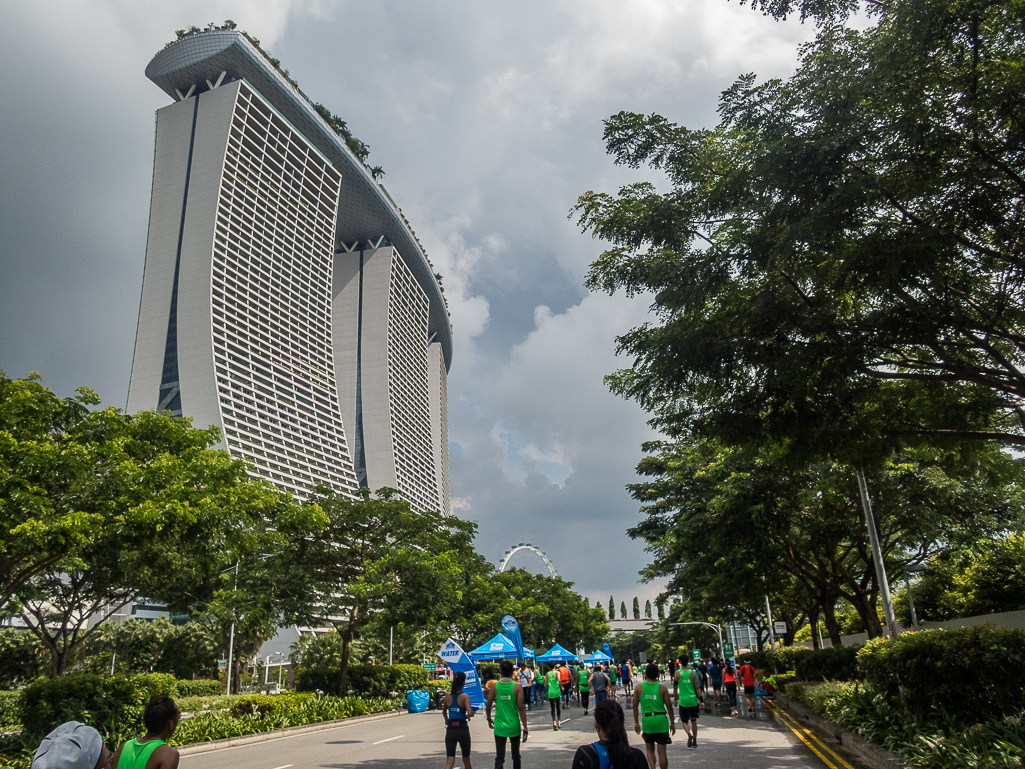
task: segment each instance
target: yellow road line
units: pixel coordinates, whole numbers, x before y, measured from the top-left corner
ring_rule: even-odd
[[[784,724],[832,769],[839,769],[822,754],[805,736],[813,740],[845,769],[854,769],[854,767],[838,755],[817,736],[806,728],[797,723],[795,719],[771,703],[767,703],[771,709],[781,717]]]

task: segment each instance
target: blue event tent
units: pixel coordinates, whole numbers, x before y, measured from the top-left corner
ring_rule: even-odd
[[[613,662],[612,658],[600,651],[595,651],[593,654],[583,660],[584,664],[592,664],[596,663]]]
[[[558,643],[547,652],[536,659],[540,662],[579,661],[579,656],[567,650]]]
[[[490,660],[516,659],[518,655],[515,647],[511,640],[500,632],[491,639],[475,649],[469,652],[469,656],[476,662]],[[524,654],[529,659],[534,659],[534,651],[524,648]]]

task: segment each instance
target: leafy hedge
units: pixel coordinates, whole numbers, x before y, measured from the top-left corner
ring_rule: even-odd
[[[752,652],[738,657],[741,665],[746,660],[759,669],[772,669],[774,663],[779,670],[794,670],[796,658],[814,653],[812,650],[799,646],[785,646],[776,649]]]
[[[995,717],[984,712],[976,714],[979,722],[967,727],[953,723],[949,719],[944,723],[934,720],[916,720],[881,694],[876,693],[868,686],[848,682],[826,702],[826,715],[832,721],[897,754],[905,765],[925,769],[1004,769],[1008,767],[1025,765],[1025,711],[1015,716]]]
[[[293,708],[297,705],[315,698],[315,694],[310,692],[281,695],[257,695],[238,697],[233,699],[230,705],[229,712],[232,716],[237,718],[248,715],[258,715],[277,714],[285,712]]]
[[[858,664],[857,665],[859,647],[837,646],[820,650],[808,650],[808,653],[796,656],[794,660],[794,669],[798,678],[805,681],[851,681],[860,679]]]
[[[975,724],[983,713],[988,716],[1015,716],[1025,709],[1025,631],[978,626],[953,630],[936,629],[902,634],[892,642],[874,638],[858,653],[858,664],[865,681],[872,689],[916,719],[951,719],[956,723],[967,725]]]
[[[329,697],[317,698],[310,694],[301,695],[294,694],[265,697],[276,701],[275,706],[262,713],[235,715],[229,712],[203,713],[181,722],[171,741],[173,745],[183,745],[275,730],[284,728],[395,710],[401,705],[399,700],[379,698],[345,697]],[[263,700],[263,697],[255,697],[248,700]]]
[[[66,721],[81,721],[97,728],[107,741],[111,744],[139,730],[142,725],[142,711],[151,698],[159,694],[175,697],[178,693],[174,677],[165,673],[131,676],[103,676],[92,673],[73,673],[58,679],[38,678],[22,690],[20,708],[21,722],[27,734],[41,737]]]
[[[176,684],[177,692],[180,697],[201,697],[222,695],[225,691],[225,687],[220,681],[211,679],[198,679],[194,680],[182,679],[177,679]]]
[[[772,670],[774,661],[777,669],[781,671],[795,670],[798,680],[807,681],[835,680],[840,681],[856,680],[860,677],[857,662],[857,647],[838,646],[815,651],[805,647],[791,646],[742,655],[739,659],[749,661],[755,667],[762,670]]]
[[[350,694],[367,697],[389,697],[392,691],[401,694],[409,690],[426,688],[429,677],[427,671],[417,665],[349,665],[347,679]],[[340,668],[332,666],[306,668],[300,666],[296,672],[296,691],[308,691],[337,692],[340,676]]]
[[[19,728],[21,727],[20,714],[20,704],[21,692],[13,691],[0,691],[0,730],[5,730]]]

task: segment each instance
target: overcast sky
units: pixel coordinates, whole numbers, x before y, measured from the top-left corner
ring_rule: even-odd
[[[587,294],[582,279],[602,245],[581,233],[567,214],[581,192],[607,190],[651,175],[613,167],[601,142],[602,120],[620,110],[656,112],[692,128],[714,125],[717,96],[739,73],[784,77],[793,70],[798,45],[815,31],[794,21],[781,24],[728,0],[522,0],[516,3],[245,0],[192,2],[121,0],[0,0],[0,367],[14,377],[35,369],[59,395],[84,385],[95,389],[106,403],[125,406],[141,287],[154,145],[154,112],[169,100],[142,72],[178,28],[231,18],[262,41],[310,97],[341,115],[387,173],[383,179],[443,276],[453,321],[455,348],[449,382],[452,497],[458,515],[480,522],[478,546],[495,563],[510,545],[527,540],[545,549],[559,571],[592,600],[654,598],[659,586],[637,584],[637,571],[647,562],[641,545],[624,535],[639,515],[623,486],[634,480],[641,442],[653,436],[639,407],[608,394],[601,376],[629,363],[614,356],[614,336],[645,320],[647,301]]]

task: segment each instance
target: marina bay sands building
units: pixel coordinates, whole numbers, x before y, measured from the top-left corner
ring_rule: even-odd
[[[416,509],[449,511],[446,382],[452,356],[451,330],[440,287],[419,243],[392,199],[300,90],[242,32],[224,29],[191,34],[165,48],[149,63],[145,74],[175,101],[158,110],[149,226],[142,294],[128,403],[129,412],[156,408],[192,418],[197,427],[218,426],[230,455],[248,461],[253,473],[304,499],[319,484],[353,495],[359,486],[396,488]]]

